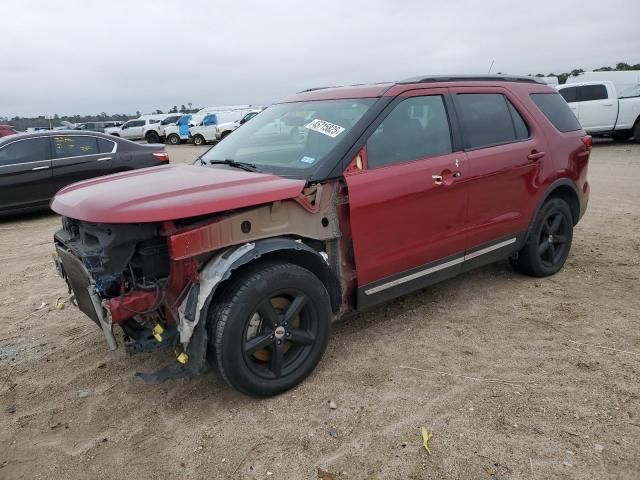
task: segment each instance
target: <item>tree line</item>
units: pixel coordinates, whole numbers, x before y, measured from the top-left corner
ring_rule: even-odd
[[[623,62],[618,62],[615,67],[605,66],[592,70],[595,72],[622,71],[627,71],[640,70],[640,64],[631,65]],[[581,68],[577,69],[574,69],[569,72],[562,73],[558,74],[552,73],[545,75],[538,73],[535,75],[536,77],[553,76],[557,77],[559,80],[559,84],[564,84],[569,77],[578,75],[586,71]]]
[[[8,118],[0,119],[0,123],[8,123],[14,127],[19,131],[23,131],[28,128],[43,127],[47,128],[50,124],[54,127],[61,126],[63,120],[75,124],[79,123],[94,122],[113,120],[116,121],[125,121],[140,117],[141,112],[136,110],[135,114],[126,114],[122,113],[116,114],[108,114],[104,112],[92,115],[66,115],[60,116],[56,113],[50,121],[43,115],[35,117],[26,117],[16,116],[12,118]],[[175,105],[167,110],[166,113],[195,113],[201,108],[193,108],[190,102],[187,108],[184,104],[179,107]],[[160,109],[156,109],[152,114],[164,114],[165,112]]]
[[[141,115],[141,111],[136,111],[135,115],[129,114],[109,114],[102,112],[96,115],[80,115],[62,116],[54,115],[51,121],[52,126],[60,126],[63,120],[72,123],[80,123],[111,120],[125,121],[130,119],[137,118]],[[49,127],[49,120],[45,116],[41,115],[37,117],[20,117],[18,116],[8,119],[8,122],[20,131],[35,127]],[[553,76],[558,78],[560,84],[564,84],[569,77],[585,72],[581,67],[564,73],[552,73],[546,74],[538,73],[530,76],[540,77]],[[619,71],[640,70],[640,64],[630,64],[623,62],[619,62],[613,67],[609,66],[605,66],[598,68],[592,71]],[[176,104],[166,111],[166,113],[193,113],[197,112],[200,108],[193,108],[192,103],[188,102],[188,106],[182,104],[179,109]],[[160,108],[151,113],[160,114],[165,113]],[[504,72],[497,72],[500,74]]]

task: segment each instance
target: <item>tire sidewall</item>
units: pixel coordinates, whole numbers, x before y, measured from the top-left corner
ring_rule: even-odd
[[[559,198],[552,198],[545,203],[539,213],[534,224],[530,239],[526,248],[528,249],[527,255],[534,273],[538,276],[546,276],[555,274],[562,269],[571,249],[573,233],[573,220],[570,208],[566,202]],[[565,253],[558,263],[552,266],[548,266],[543,263],[538,251],[538,242],[542,229],[543,223],[552,212],[559,212],[565,217],[565,221],[570,225],[567,235],[567,247]]]
[[[168,141],[169,143],[173,145],[177,145],[179,142],[179,138],[177,135],[173,134],[169,136]]]
[[[217,364],[225,379],[230,385],[242,392],[254,396],[270,396],[287,390],[300,383],[314,370],[322,357],[328,343],[331,327],[331,313],[329,297],[325,287],[316,276],[307,270],[292,264],[281,264],[261,271],[248,277],[244,283],[240,286],[231,300],[220,313],[220,318],[215,329],[215,344]],[[306,359],[296,370],[282,377],[274,379],[264,378],[256,374],[247,366],[242,349],[243,338],[246,326],[261,300],[282,289],[294,289],[304,292],[308,299],[307,307],[318,323],[316,339]]]

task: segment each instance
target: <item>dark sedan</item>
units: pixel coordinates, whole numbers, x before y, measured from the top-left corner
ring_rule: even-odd
[[[64,131],[45,131],[26,134],[12,135],[0,138],[0,215],[47,208],[50,200],[58,190],[72,183],[91,178],[118,172],[160,165],[169,163],[169,157],[162,145],[148,145],[138,144],[128,140],[94,132]]]

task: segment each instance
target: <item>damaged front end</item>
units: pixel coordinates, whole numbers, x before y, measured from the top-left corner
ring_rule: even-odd
[[[58,272],[66,281],[78,307],[101,328],[111,349],[117,348],[113,326],[122,327],[125,350],[130,354],[149,352],[162,348],[173,349],[179,363],[150,374],[140,374],[145,381],[158,382],[177,377],[195,375],[206,369],[206,355],[208,346],[207,313],[218,285],[230,277],[234,270],[266,256],[276,256],[297,263],[314,272],[328,288],[334,313],[349,309],[354,276],[349,248],[351,237],[340,229],[347,225],[347,204],[338,182],[308,188],[298,197],[206,217],[153,223],[103,224],[63,217],[63,228],[55,234],[55,259]]]
[[[130,354],[148,352],[163,348],[174,348],[178,357],[186,363],[186,353],[178,348],[178,325],[180,321],[178,310],[192,285],[198,282],[198,264],[192,259],[173,260],[169,258],[165,227],[161,224],[98,224],[63,217],[63,228],[54,234],[55,248],[54,256],[58,272],[65,280],[77,306],[103,330],[109,349],[116,350],[117,344],[113,331],[113,326],[120,326],[123,332],[125,349]]]

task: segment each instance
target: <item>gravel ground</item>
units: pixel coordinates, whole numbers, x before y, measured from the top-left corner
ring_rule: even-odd
[[[588,212],[576,229],[572,253],[564,270],[552,278],[534,279],[518,275],[503,262],[475,271],[336,324],[328,351],[315,373],[296,389],[266,401],[247,398],[228,388],[216,374],[154,386],[143,385],[132,373],[154,369],[160,363],[173,361],[166,353],[127,357],[122,351],[108,352],[100,331],[75,308],[55,309],[56,300],[67,295],[63,282],[55,275],[50,255],[52,234],[60,223],[53,213],[0,220],[0,265],[0,479],[166,478],[347,479],[372,478],[411,479],[434,478],[496,479],[601,478],[637,479],[640,475],[640,157],[640,145],[600,143],[593,150],[589,174],[593,192]],[[184,146],[168,148],[172,161],[188,162],[204,149]],[[422,447],[421,426],[433,432],[430,456]]]

